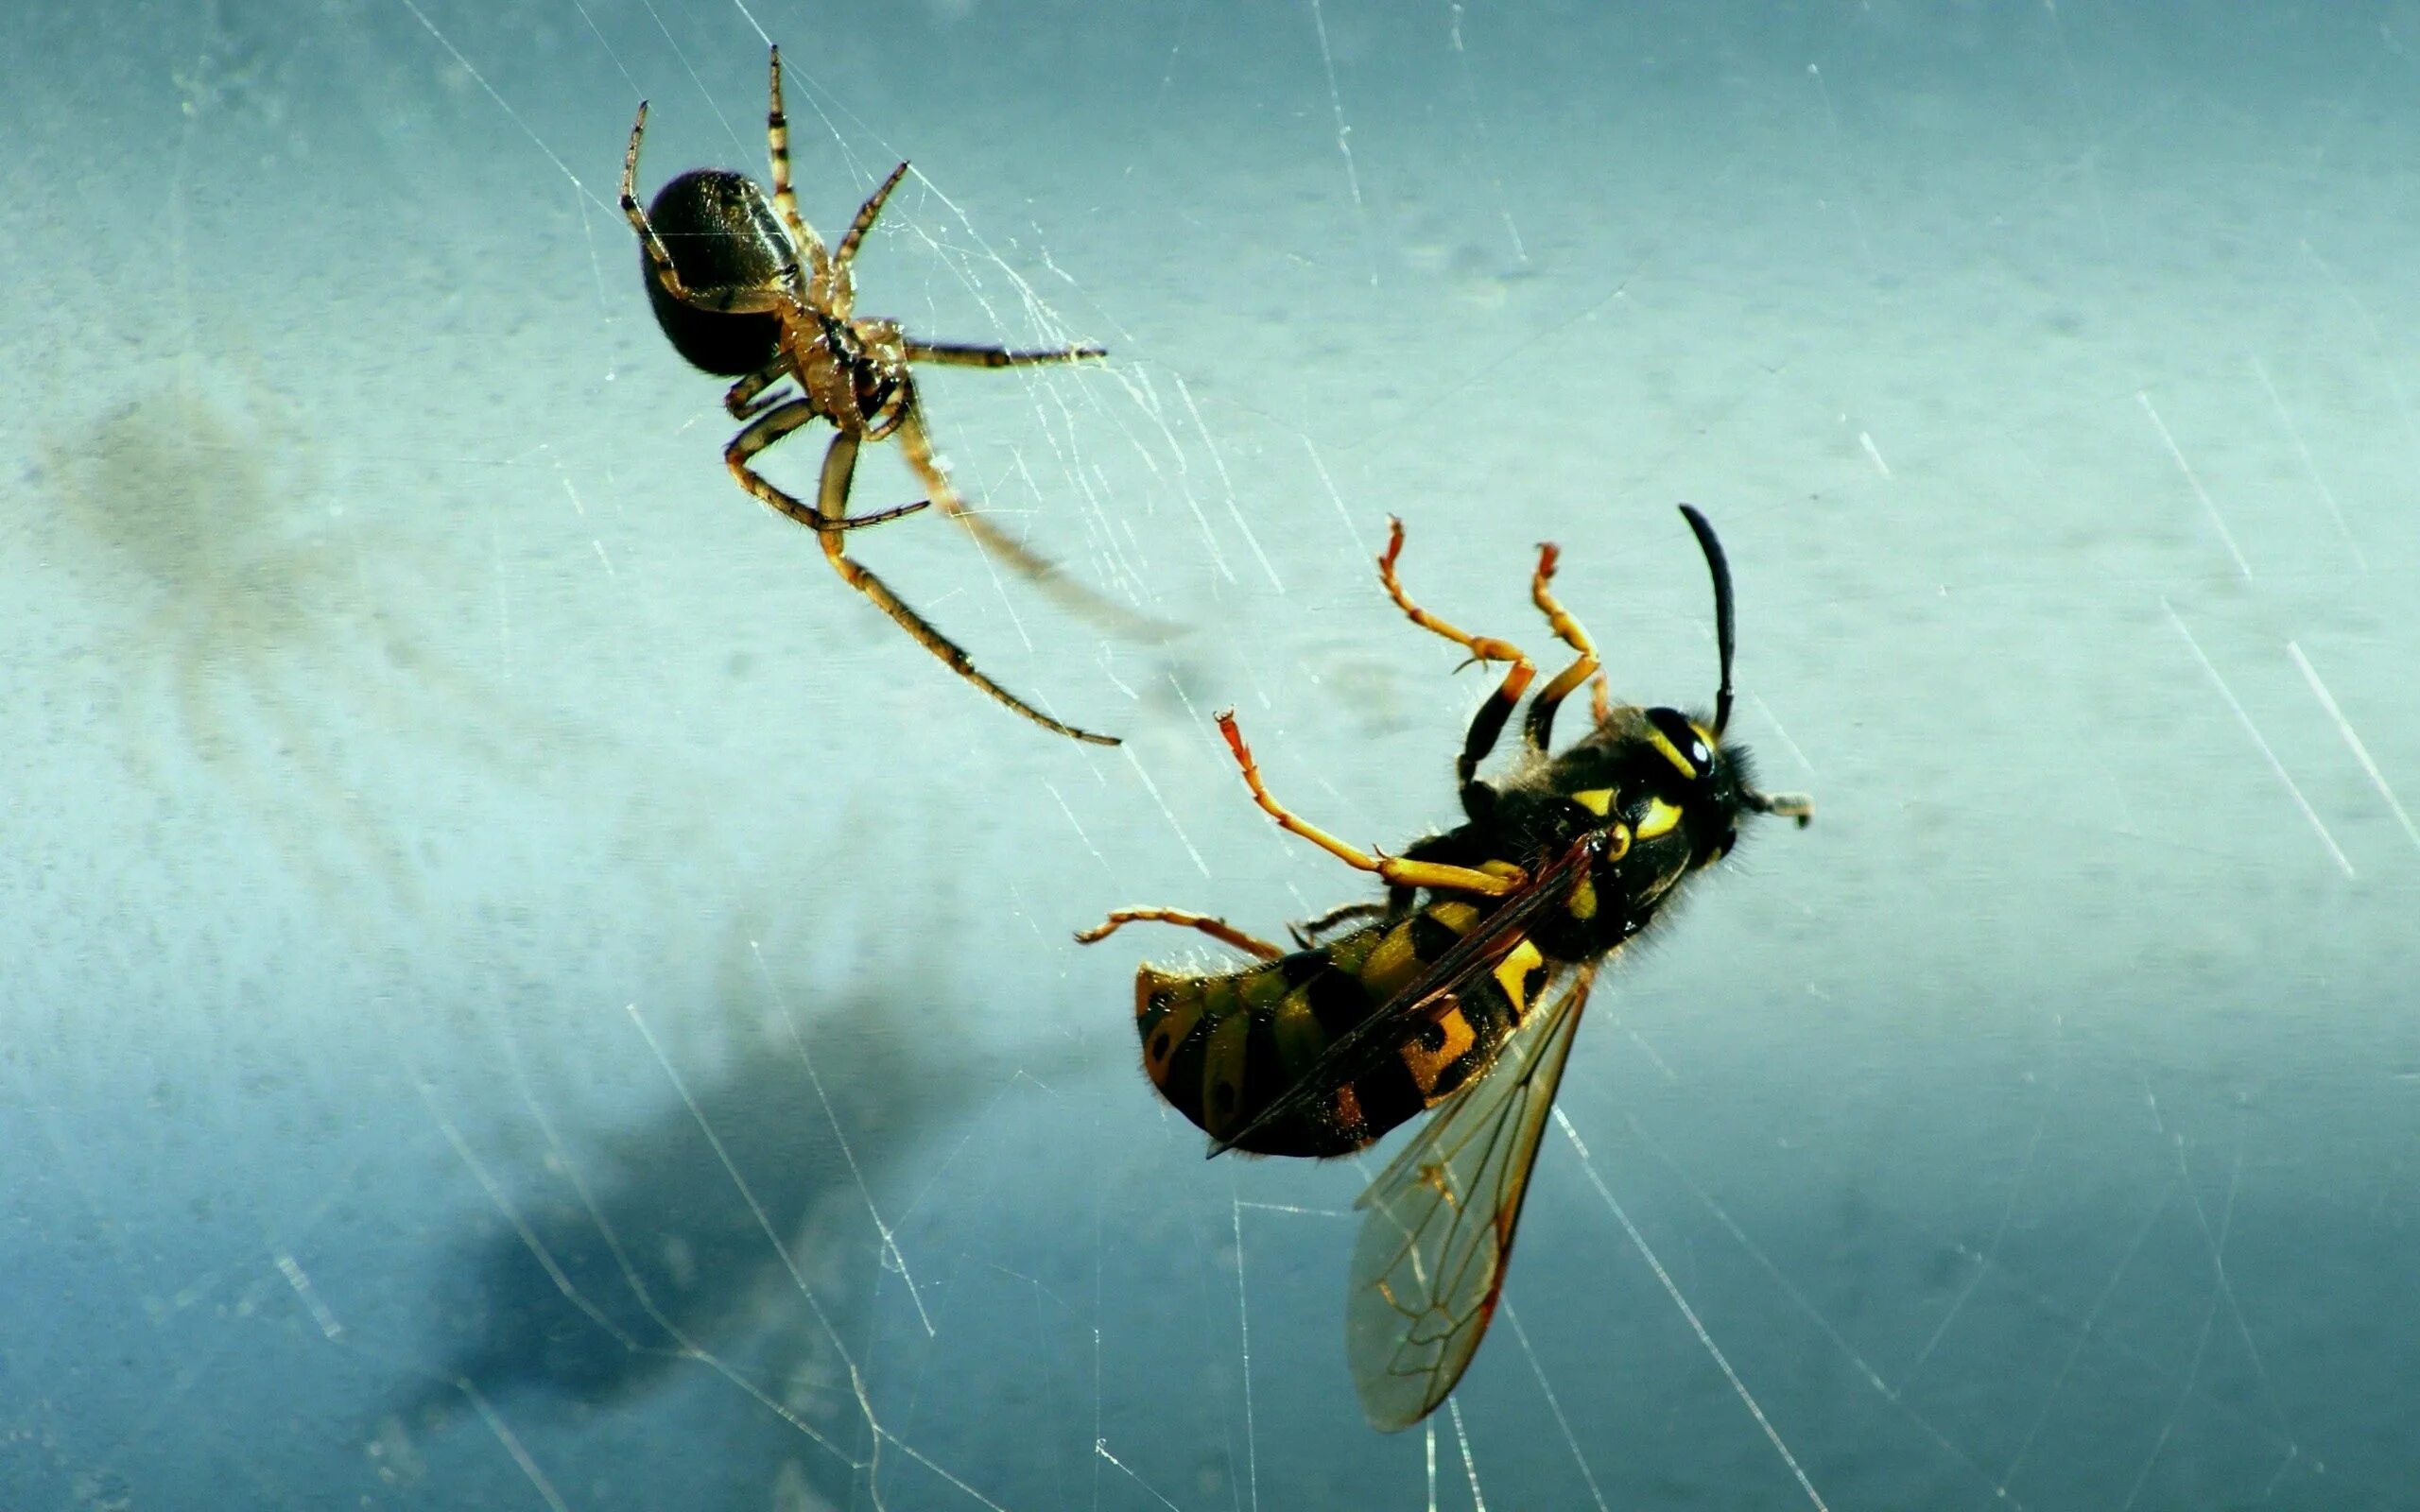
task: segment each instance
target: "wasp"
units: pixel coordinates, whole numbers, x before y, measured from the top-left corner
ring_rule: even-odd
[[[1230,711],[1217,722],[1255,803],[1282,827],[1385,885],[1384,900],[1352,903],[1294,928],[1290,952],[1212,917],[1171,908],[1122,908],[1077,938],[1094,944],[1130,921],[1191,927],[1253,958],[1241,969],[1207,974],[1141,966],[1133,998],[1146,1074],[1167,1102],[1211,1136],[1212,1151],[1328,1158],[1360,1150],[1428,1108],[1442,1109],[1364,1193],[1346,1314],[1348,1360],[1369,1421],[1390,1433],[1421,1421],[1447,1397],[1474,1356],[1495,1311],[1544,1128],[1595,976],[1610,957],[1651,927],[1687,881],[1733,851],[1749,815],[1812,820],[1810,799],[1758,790],[1747,750],[1724,739],[1733,706],[1734,602],[1728,561],[1707,519],[1682,505],[1713,579],[1720,678],[1711,714],[1612,703],[1593,641],[1551,592],[1558,548],[1542,545],[1530,597],[1573,659],[1530,697],[1521,722],[1519,764],[1495,782],[1478,776],[1538,676],[1536,662],[1512,643],[1465,632],[1413,602],[1396,576],[1405,532],[1397,520],[1377,563],[1382,585],[1406,616],[1483,662],[1510,668],[1471,721],[1456,768],[1463,822],[1392,854],[1361,850],[1298,816],[1271,796]],[[1560,753],[1550,747],[1561,704],[1592,681],[1594,728]]]

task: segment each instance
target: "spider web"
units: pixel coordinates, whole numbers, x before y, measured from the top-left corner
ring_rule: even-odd
[[[8,1506],[1033,1508],[2397,1505],[2420,1473],[2412,1237],[2420,1063],[2404,969],[2420,869],[2412,411],[2420,10],[2128,4],[1578,7],[1330,0],[908,7],[351,0],[286,10],[164,7],[119,29],[13,15],[7,242],[18,251],[0,623],[5,1208],[0,1498]],[[1347,837],[1394,845],[1439,822],[1476,681],[1384,603],[1369,558],[1399,513],[1407,587],[1459,623],[1545,646],[1524,590],[1541,539],[1627,697],[1703,700],[1712,627],[1681,498],[1720,525],[1740,583],[1742,728],[1773,784],[1816,794],[1812,830],[1765,826],[1655,946],[1604,973],[1535,1179],[1503,1314],[1448,1408],[1398,1437],[1360,1425],[1340,1324],[1362,1163],[1214,1162],[1134,1072],[1128,946],[1187,959],[1187,938],[1069,943],[1110,905],[1168,902],[1267,931],[1354,894],[1355,880],[1253,813],[1207,718],[1232,703],[1278,795]],[[720,391],[664,348],[612,192],[635,100],[652,97],[644,192],[693,164],[763,172],[764,47],[784,44],[801,206],[828,236],[900,157],[918,164],[860,259],[860,307],[941,340],[1106,344],[1100,369],[926,376],[930,422],[970,500],[1113,600],[1188,628],[1165,645],[1097,634],[927,518],[868,530],[852,546],[1011,688],[1129,744],[1090,751],[1020,727],[908,644],[722,474]],[[913,498],[913,477],[879,444],[860,460],[861,508]],[[813,477],[813,432],[766,461],[791,487]]]

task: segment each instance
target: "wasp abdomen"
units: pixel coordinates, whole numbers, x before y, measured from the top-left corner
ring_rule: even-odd
[[[1140,969],[1134,1006],[1147,1074],[1169,1104],[1215,1138],[1226,1140],[1299,1084],[1329,1046],[1394,998],[1457,942],[1481,917],[1470,903],[1439,902],[1395,922],[1369,926],[1318,946],[1229,972],[1204,975]],[[1324,1157],[1354,1152],[1460,1089],[1490,1063],[1531,999],[1546,966],[1533,944],[1518,943],[1492,975],[1463,987],[1436,1016],[1423,1019],[1390,1054],[1374,1055],[1362,1071],[1302,1111],[1258,1127],[1236,1147],[1258,1154]]]

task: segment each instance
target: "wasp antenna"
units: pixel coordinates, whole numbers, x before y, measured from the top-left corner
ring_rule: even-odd
[[[1782,793],[1767,794],[1751,789],[1744,792],[1743,799],[1748,807],[1759,813],[1791,818],[1802,830],[1809,825],[1813,816],[1813,800],[1808,795],[1798,793]]]
[[[1720,676],[1713,729],[1718,739],[1724,733],[1734,700],[1733,669],[1735,640],[1735,613],[1732,583],[1726,557],[1711,524],[1695,507],[1685,503],[1678,507],[1697,539],[1707,560],[1715,593]]]

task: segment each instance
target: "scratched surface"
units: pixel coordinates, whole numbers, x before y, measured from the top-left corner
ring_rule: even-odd
[[[869,22],[827,6],[393,3],[155,10],[120,28],[13,13],[2,236],[38,281],[7,303],[0,485],[0,1505],[33,1507],[1448,1507],[2398,1506],[2419,1478],[2420,1040],[2409,1014],[2420,775],[2414,132],[2420,103],[2409,7],[1720,5],[1618,14],[1553,4],[905,5]],[[1356,842],[1396,847],[1450,814],[1450,758],[1482,683],[1385,604],[1370,558],[1398,513],[1408,586],[1459,624],[1543,643],[1525,588],[1541,540],[1624,695],[1685,704],[1712,695],[1711,614],[1680,499],[1718,524],[1739,580],[1741,730],[1772,785],[1814,793],[1815,827],[1757,834],[1654,947],[1607,973],[1540,1165],[1504,1317],[1430,1432],[1368,1433],[1344,1375],[1340,1316],[1362,1166],[1204,1161],[1135,1069],[1133,959],[1209,959],[1189,938],[1069,941],[1110,905],[1165,902],[1267,931],[1356,895],[1357,880],[1253,811],[1209,722],[1232,705],[1278,795]],[[1011,720],[900,636],[724,474],[720,395],[656,335],[612,196],[632,109],[651,95],[648,181],[705,163],[761,172],[765,37],[785,43],[803,206],[829,232],[899,157],[917,164],[861,260],[860,306],[942,339],[1106,344],[1098,370],[931,378],[931,421],[968,496],[1113,599],[1186,628],[1164,644],[1102,636],[928,515],[867,531],[855,547],[1009,685],[1128,745],[1085,751]],[[912,498],[916,480],[880,446],[859,472],[867,507]],[[821,453],[810,435],[767,463],[804,489]]]

